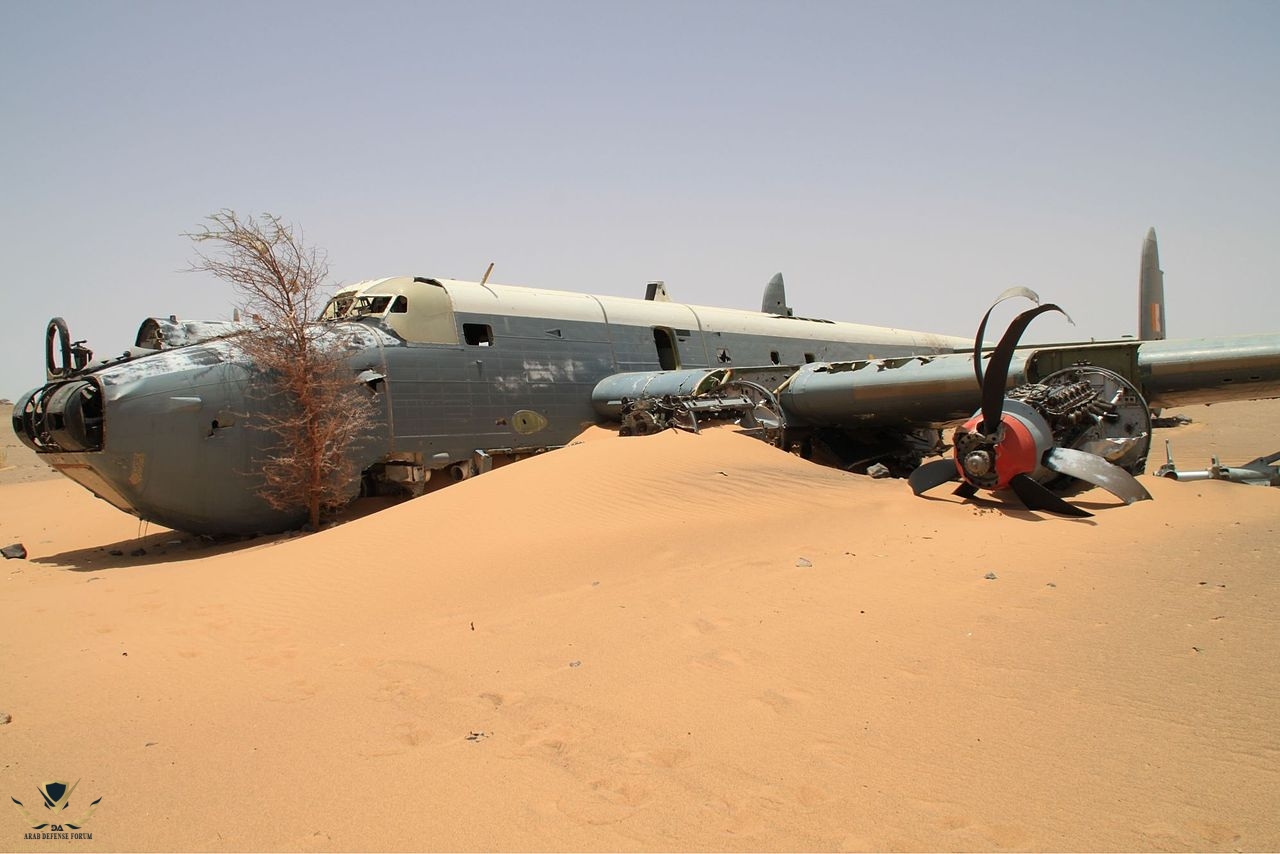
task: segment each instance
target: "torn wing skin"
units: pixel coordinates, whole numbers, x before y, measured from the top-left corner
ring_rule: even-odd
[[[1026,346],[1014,352],[1008,374],[1008,388],[1041,380],[1058,370],[1083,363],[1117,372],[1138,387],[1151,408],[1280,397],[1280,332],[1215,338],[1142,341],[1127,339],[1113,342]],[[945,427],[967,419],[981,404],[981,390],[973,383],[974,367],[972,354],[959,353],[839,363],[816,363],[802,366],[778,394],[791,422],[816,426],[849,427],[875,422]]]
[[[917,495],[948,482],[961,481],[958,493],[970,497],[976,489],[1012,489],[1028,508],[1075,516],[1091,515],[1062,501],[1060,496],[1096,484],[1128,503],[1151,497],[1132,476],[1144,472],[1151,439],[1150,406],[1167,406],[1280,396],[1280,334],[1187,340],[1124,341],[1016,349],[1017,321],[990,357],[991,369],[977,387],[972,381],[982,355],[949,354],[930,357],[805,366],[790,380],[779,397],[790,423],[849,429],[858,425],[885,421],[940,427],[968,418],[953,434],[954,455],[915,468],[908,481]],[[1028,320],[1047,306],[1020,314],[1018,321]]]

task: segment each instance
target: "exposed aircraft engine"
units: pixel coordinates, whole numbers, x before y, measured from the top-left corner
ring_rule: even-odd
[[[1011,488],[1028,508],[1073,516],[1093,515],[1066,502],[1061,496],[1095,484],[1129,503],[1152,497],[1133,476],[1144,469],[1151,436],[1150,410],[1138,389],[1116,372],[1090,365],[1070,367],[1007,391],[1009,368],[1019,337],[1035,316],[1061,308],[1048,304],[1021,313],[1012,323],[990,357],[985,377],[982,370],[981,341],[990,312],[983,318],[975,345],[974,365],[982,395],[982,408],[954,431],[954,457],[921,465],[908,478],[913,491],[918,494],[950,481],[962,481],[956,493],[970,498],[978,489],[995,490]],[[1000,297],[1019,295],[1038,300],[1031,292],[1020,289]]]
[[[621,418],[627,401],[660,398],[664,396],[693,397],[715,390],[725,383],[729,375],[728,369],[693,369],[689,370],[636,372],[614,374],[599,381],[592,391],[592,404],[596,412],[602,416],[615,420]]]
[[[620,436],[647,435],[673,427],[698,433],[700,423],[714,421],[735,423],[756,437],[776,446],[781,442],[784,419],[781,408],[775,395],[759,383],[733,379],[729,370],[691,370],[687,371],[629,373],[610,376],[598,383],[593,392],[593,404],[598,412],[621,422]]]

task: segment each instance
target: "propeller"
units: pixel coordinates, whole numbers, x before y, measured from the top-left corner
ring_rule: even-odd
[[[1049,491],[1046,487],[1025,473],[1021,473],[1010,479],[1010,486],[1021,501],[1030,510],[1041,510],[1074,517],[1091,517],[1093,514],[1068,503],[1062,498]]]
[[[1091,366],[1079,366],[1056,372],[1036,383],[1008,390],[1008,374],[1021,336],[1036,317],[1049,312],[1066,313],[1055,304],[1041,304],[1038,295],[1026,288],[1012,288],[1002,293],[982,317],[974,347],[974,367],[981,394],[981,408],[953,433],[953,457],[922,464],[907,479],[916,496],[951,481],[960,481],[954,493],[968,499],[979,489],[996,490],[1011,489],[1028,509],[1084,518],[1092,514],[1065,501],[1059,492],[1079,481],[1104,488],[1128,504],[1152,497],[1127,469],[1075,445],[1090,442],[1092,447],[1108,447],[1097,438],[1113,439],[1116,432],[1125,441],[1114,443],[1129,468],[1141,470],[1150,439],[1149,411],[1136,388],[1116,373]],[[1013,297],[1025,297],[1037,305],[1015,316],[983,367],[982,343],[993,308]]]
[[[1007,289],[999,295],[985,313],[980,324],[975,338],[974,351],[974,365],[976,378],[979,388],[983,388],[982,348],[987,324],[991,314],[998,305],[1009,299],[1021,296],[1038,305],[1040,304],[1040,299],[1037,293],[1028,288],[1016,286]]]
[[[1014,318],[991,355],[986,375],[980,383],[982,394],[982,432],[989,435],[994,433],[1001,423],[1008,373],[1013,354],[1023,333],[1035,317],[1053,310],[1070,319],[1062,309],[1054,304],[1045,304],[1023,312]],[[975,349],[980,348],[980,339],[975,345]],[[976,363],[980,363],[980,358],[975,358]]]
[[[908,477],[908,482],[915,495],[919,495],[944,483],[960,480],[961,476],[954,459],[940,459],[923,464],[916,468]]]
[[[1095,454],[1070,448],[1056,447],[1049,450],[1044,457],[1044,465],[1052,470],[1101,487],[1122,500],[1127,505],[1140,500],[1150,500],[1152,496],[1132,475]]]

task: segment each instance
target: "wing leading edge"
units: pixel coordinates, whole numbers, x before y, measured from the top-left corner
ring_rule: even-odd
[[[1151,408],[1280,397],[1280,333],[1192,339],[1139,340],[1027,347],[1014,352],[1008,372],[1008,387],[1037,382],[1062,368],[1083,364],[1113,370],[1135,385]],[[955,354],[805,365],[780,389],[780,401],[793,423],[835,427],[879,423],[908,423],[923,426],[944,426],[969,417],[981,404],[981,390],[974,382],[974,357],[970,354]]]

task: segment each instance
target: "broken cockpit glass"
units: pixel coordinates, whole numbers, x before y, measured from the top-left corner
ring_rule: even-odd
[[[397,296],[385,295],[352,296],[339,294],[330,300],[319,318],[323,321],[342,319],[353,319],[363,317],[381,317],[388,313],[388,309],[393,313],[406,313],[408,306],[407,298],[402,295]]]

